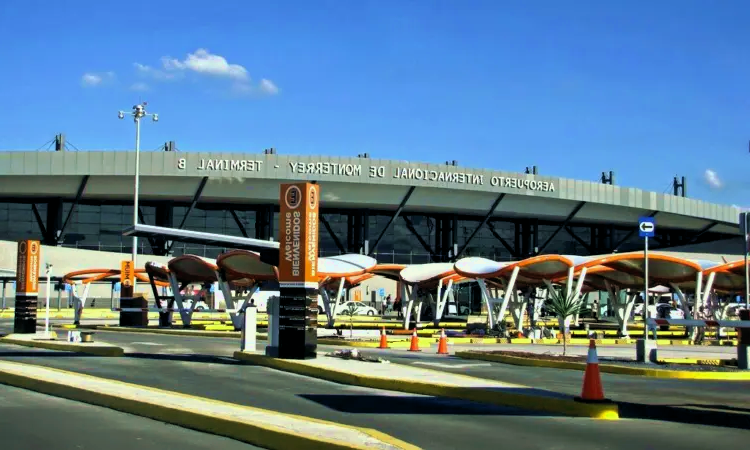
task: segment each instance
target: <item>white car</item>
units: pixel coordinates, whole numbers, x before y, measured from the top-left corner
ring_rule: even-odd
[[[349,301],[342,304],[339,304],[336,308],[336,315],[339,316],[346,315],[350,308],[355,307],[355,311],[354,315],[364,315],[371,316],[380,315],[379,311],[374,308],[369,306],[362,302],[353,301]]]

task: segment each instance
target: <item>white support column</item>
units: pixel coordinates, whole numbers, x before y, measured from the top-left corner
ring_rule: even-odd
[[[582,290],[587,272],[587,268],[585,266],[579,275],[577,282],[575,284],[575,288],[574,293],[576,301],[578,301],[581,295]],[[579,313],[574,314],[574,322],[575,326],[579,326]],[[572,267],[569,271],[569,278],[571,272],[573,269]]]
[[[525,316],[529,298],[531,295],[531,289],[521,296],[519,296],[517,291],[514,291],[513,295],[514,301],[511,308],[511,312],[515,327],[516,331],[521,331],[523,327],[523,320]]]
[[[74,324],[80,324],[82,313],[85,307],[86,300],[88,296],[91,283],[83,284],[84,288],[80,298],[77,294],[76,284],[71,286],[71,291],[73,295],[74,305]]]
[[[170,284],[178,311],[184,327],[190,327],[191,319],[191,312],[185,309],[184,304],[184,300],[185,298],[180,291],[180,287],[179,282],[175,274],[170,272],[168,276]]]
[[[435,325],[437,325],[442,318],[444,313],[444,311],[450,296],[452,299],[452,294],[453,280],[449,280],[448,284],[441,294],[442,280],[440,280],[438,291],[438,306],[436,311],[435,320]]]
[[[566,294],[568,298],[570,297],[573,292],[574,278],[574,267],[570,267],[568,271],[566,287]]]
[[[403,291],[402,298],[402,309],[404,324],[404,329],[408,329],[410,322],[411,315],[414,301],[413,299],[414,291],[414,286],[402,282]],[[406,302],[404,302],[404,296],[406,296]]]
[[[496,319],[497,322],[502,323],[504,322],[505,313],[512,294],[516,289],[516,281],[520,268],[517,266],[515,266],[507,283],[504,294],[503,299],[500,310]]]
[[[628,332],[627,327],[635,302],[638,297],[639,293],[631,294],[626,294],[626,302],[622,305],[618,305],[616,308],[615,315],[618,322],[620,333],[623,337],[628,337]]]
[[[327,289],[321,288],[320,291],[323,302],[324,310],[327,320],[327,328],[333,328],[335,321],[333,315],[332,307],[330,297],[328,293]]]
[[[696,276],[696,287],[695,292],[693,310],[692,317],[695,317],[700,305],[700,301],[702,296],[703,290],[703,276],[702,272],[698,272]]]
[[[716,273],[712,271],[709,275],[704,287],[703,290],[701,305],[706,305],[708,304],[715,279]]]
[[[334,323],[338,313],[338,306],[344,303],[342,300],[344,296],[345,286],[346,281],[345,277],[340,278],[339,286],[337,292],[336,297],[332,311],[332,316]]]
[[[677,296],[680,303],[680,306],[683,312],[686,319],[691,319],[693,318],[689,307],[688,302],[684,293],[679,286],[673,283],[670,283],[671,288]]]
[[[493,313],[493,303],[491,300],[490,292],[488,290],[484,279],[477,279],[485,306],[488,312],[488,325],[490,329],[494,328],[495,324]]]
[[[435,300],[436,298],[436,305],[435,314],[434,314],[436,321],[438,318],[438,312],[441,308],[442,301],[442,297],[443,279],[440,279],[438,283],[436,295]]]
[[[617,289],[611,285],[611,284],[608,280],[604,280],[605,286],[607,293],[607,312],[611,311],[615,313],[617,305],[619,302],[619,293]]]

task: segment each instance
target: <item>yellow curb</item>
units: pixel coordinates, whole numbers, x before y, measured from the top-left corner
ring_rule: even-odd
[[[318,338],[317,343],[319,345],[342,346],[360,348],[378,348],[380,344],[379,341],[349,341],[342,339],[332,339]],[[393,341],[388,341],[389,348],[409,348],[411,343],[409,339],[405,340]],[[420,339],[419,344],[419,348],[430,348],[430,342]]]
[[[0,370],[0,383],[59,397],[112,409],[208,433],[227,437],[269,449],[303,449],[366,450],[370,448],[302,435],[270,426],[237,421],[230,416],[223,417],[205,414],[198,410],[176,409],[149,402],[127,397],[120,397],[66,384],[37,379]],[[188,399],[195,399],[219,405],[228,405],[244,408],[265,414],[292,418],[308,422],[332,425],[359,431],[392,446],[406,450],[420,450],[420,448],[376,430],[346,425],[298,415],[288,414],[169,391],[57,369],[44,367],[45,369],[61,373],[61,379],[72,376],[92,380],[105,380],[114,384],[139,388],[144,390],[168,394]],[[27,365],[13,362],[8,363],[16,365]]]
[[[490,388],[463,387],[417,381],[379,377],[311,366],[302,362],[273,358],[258,354],[236,351],[233,358],[252,364],[344,384],[423,395],[452,398],[519,408],[527,410],[581,417],[588,417],[607,420],[619,420],[618,406],[613,403],[581,403],[572,399],[511,392]]]
[[[124,350],[120,347],[109,345],[103,345],[95,343],[74,343],[58,341],[44,340],[31,340],[17,339],[7,336],[0,339],[0,342],[27,347],[81,353],[89,354],[97,356],[110,357],[119,357],[124,355]]]
[[[153,334],[160,334],[182,336],[207,337],[230,338],[237,338],[241,337],[241,332],[237,331],[212,331],[190,330],[150,328],[135,328],[111,326],[106,326],[98,325],[95,329],[106,332],[119,332],[130,333]]]
[[[743,381],[750,380],[750,372],[710,372],[682,371],[659,369],[652,369],[621,366],[599,363],[599,370],[604,373],[650,377],[656,378],[677,379]],[[456,352],[454,356],[466,359],[478,360],[523,366],[539,367],[585,371],[586,363],[559,361],[552,361],[530,358],[491,354],[469,351],[471,352]]]

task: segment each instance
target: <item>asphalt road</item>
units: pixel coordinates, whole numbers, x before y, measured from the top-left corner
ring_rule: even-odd
[[[513,442],[516,448],[548,448],[551,444],[563,448],[590,449],[598,448],[633,449],[632,436],[643,436],[654,449],[687,449],[721,445],[733,446],[750,438],[750,431],[739,429],[733,423],[717,426],[693,425],[686,434],[682,417],[672,417],[673,421],[627,420],[608,422],[577,418],[547,417],[508,408],[341,385],[263,368],[239,364],[228,358],[238,346],[238,339],[180,337],[151,334],[112,333],[98,332],[97,340],[125,346],[133,354],[124,358],[102,358],[0,345],[0,358],[54,367],[237,403],[358,426],[374,428],[427,449],[460,448],[491,445],[500,442]],[[435,355],[423,354],[417,356],[402,351],[402,359],[389,355],[393,362],[457,364],[454,368],[425,367],[477,375],[469,371],[492,369],[492,365],[465,366],[474,361],[454,360]],[[581,373],[572,371],[552,371],[557,376],[564,372],[571,374],[570,385],[580,390]],[[528,374],[509,380],[531,385]],[[499,365],[508,377],[520,368]]]
[[[258,449],[258,447],[215,435],[203,433],[112,410],[12,387],[0,385],[0,446],[5,449],[22,450],[52,449],[59,450],[98,450],[104,448],[111,450],[161,450],[172,448],[187,450],[209,449],[236,450]]]
[[[694,380],[672,380],[636,377],[623,375],[602,374],[605,393],[612,399],[624,402],[654,405],[699,405],[717,407],[747,408],[750,403],[750,382],[737,382]],[[509,382],[576,395],[580,394],[583,374],[579,371],[517,366],[468,360],[436,354],[436,346],[419,353],[410,353],[403,349],[382,350],[363,349],[363,353],[374,354],[385,357],[393,362],[418,366],[425,368]],[[232,356],[234,351],[239,349],[239,340],[235,338],[212,338],[112,332],[99,332],[96,336],[97,340],[122,346],[131,352],[171,353],[180,351],[203,355]],[[321,351],[334,350],[332,346],[318,346]],[[262,348],[266,343],[259,340],[258,349]]]

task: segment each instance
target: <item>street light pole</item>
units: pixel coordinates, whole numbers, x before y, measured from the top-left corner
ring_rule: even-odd
[[[131,114],[123,111],[119,111],[118,116],[119,119],[124,119],[126,115],[132,116],[135,124],[135,167],[134,190],[133,221],[134,226],[138,224],[139,210],[140,156],[140,142],[141,118],[151,116],[154,122],[158,122],[158,114],[146,112],[146,108],[147,102],[133,106]],[[134,269],[137,268],[137,260],[138,240],[137,236],[133,236],[132,245],[132,253],[131,257],[133,262]],[[134,292],[136,282],[134,279],[133,284]]]

